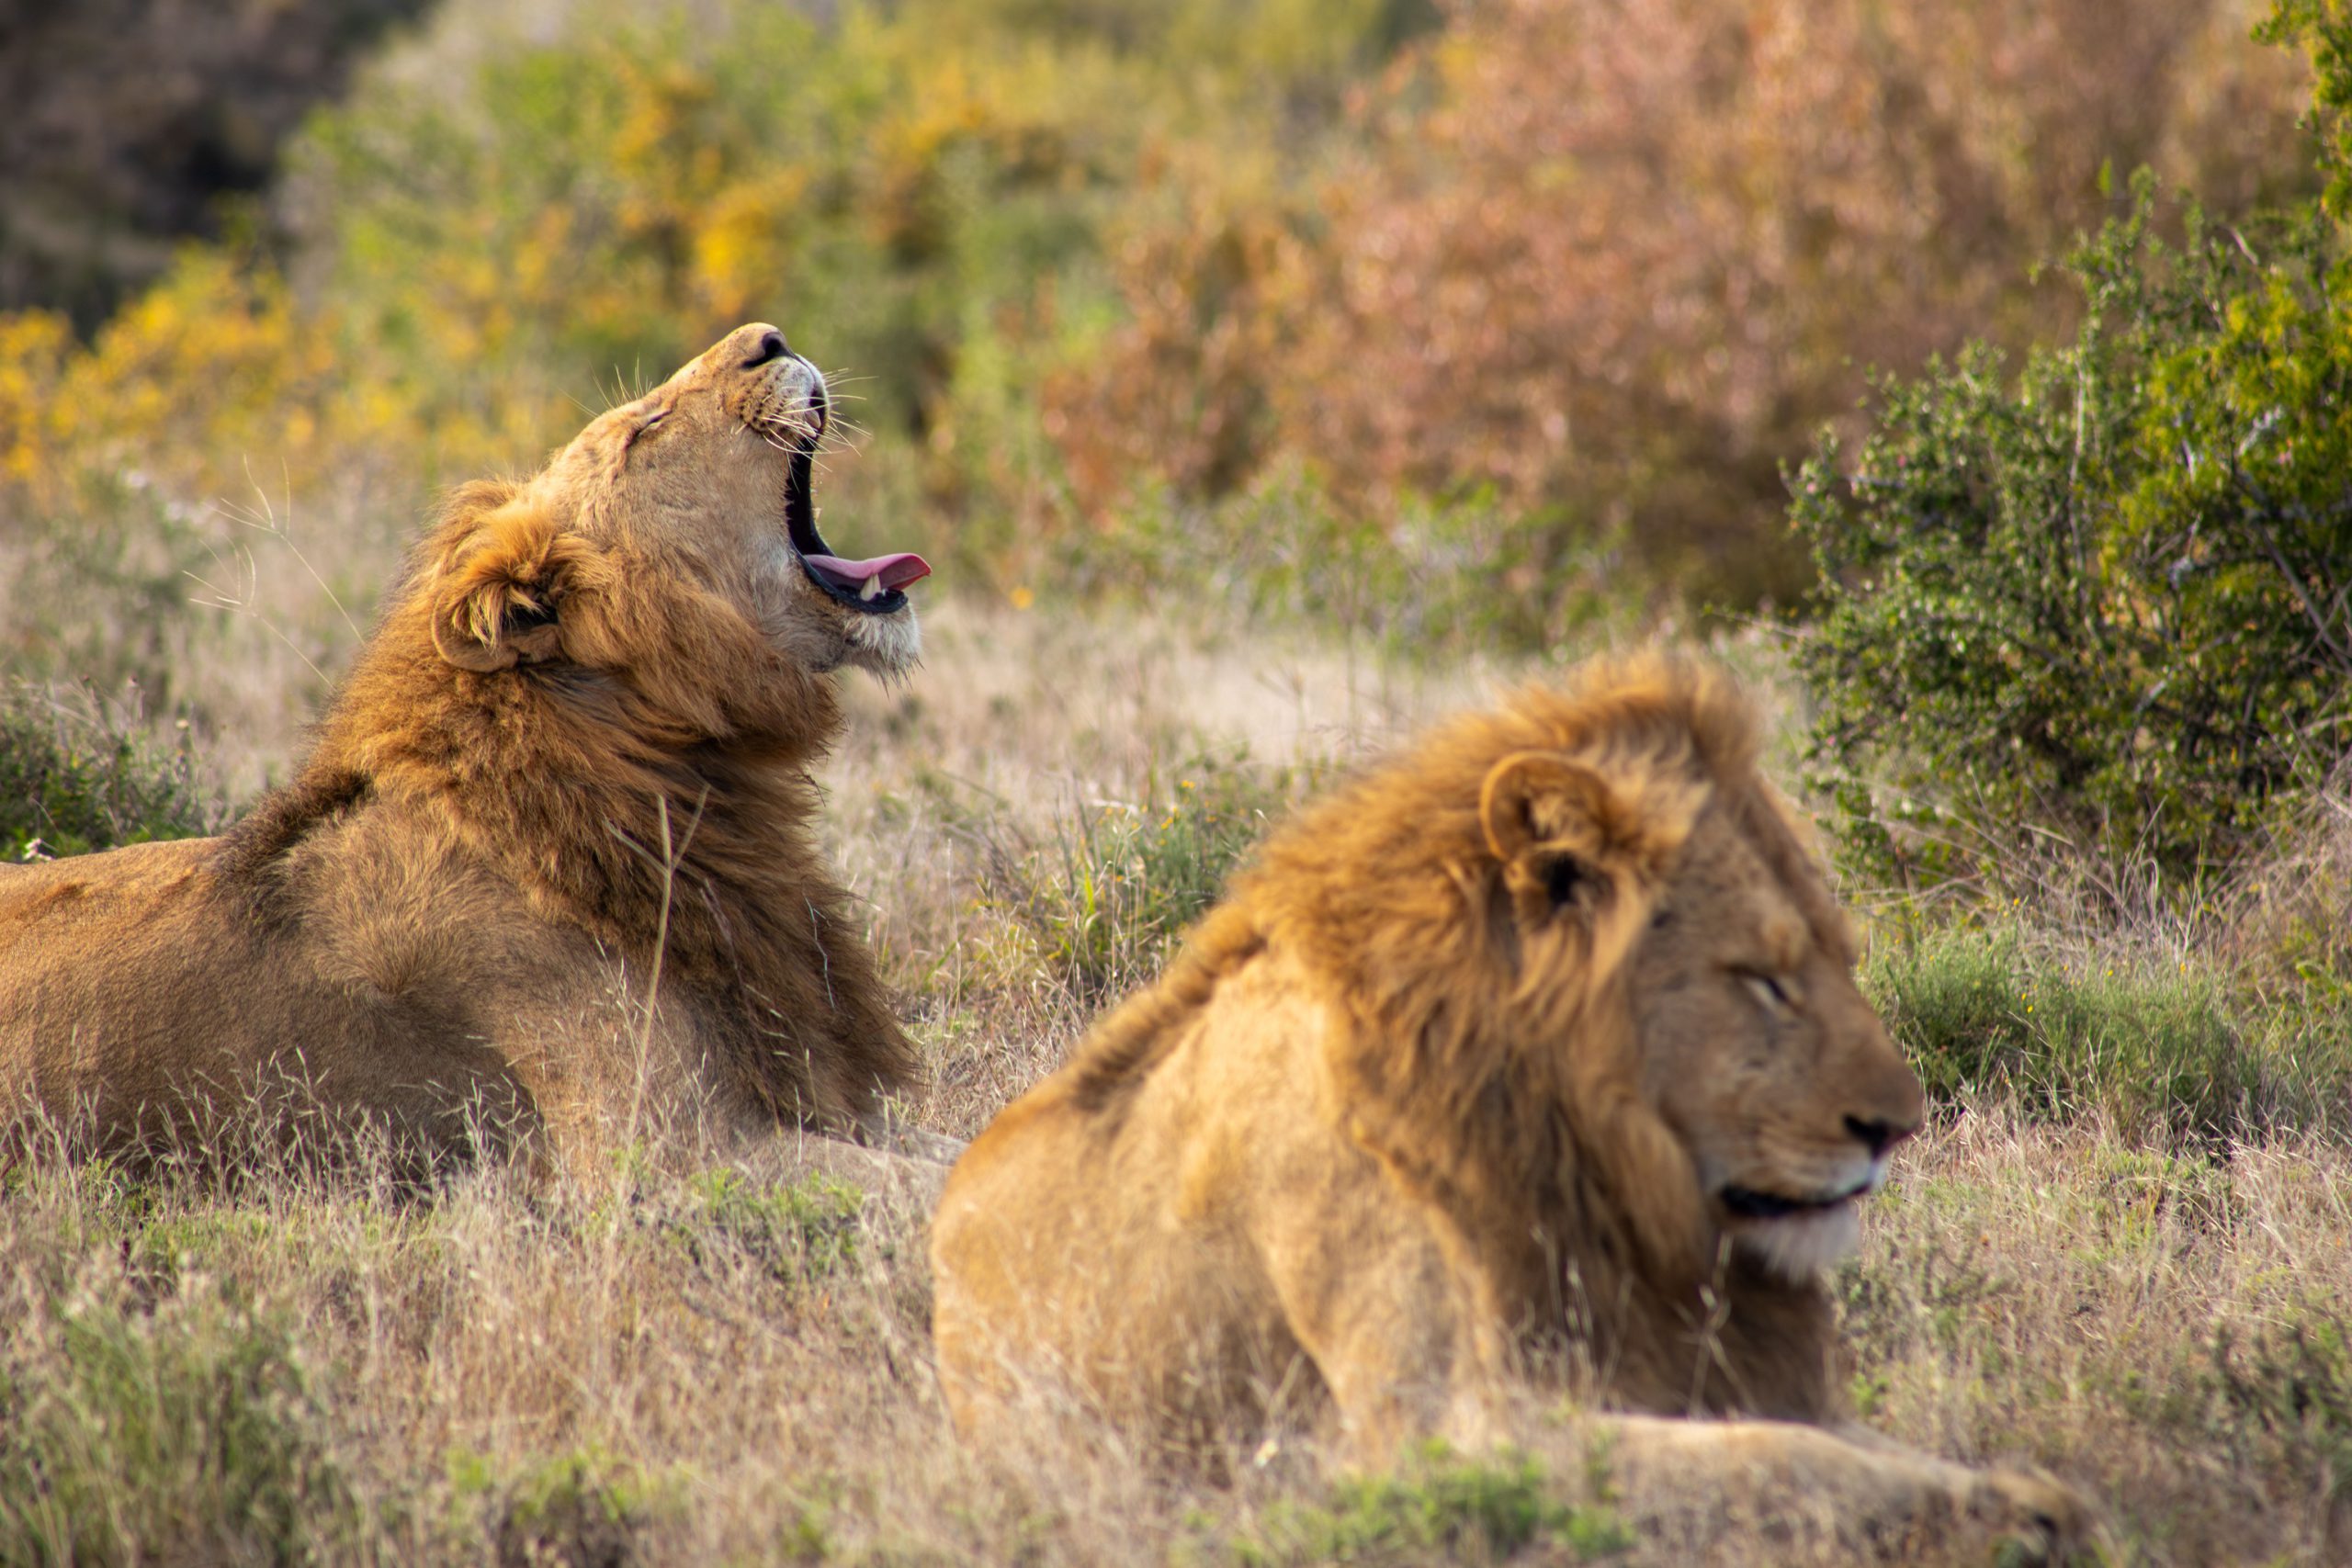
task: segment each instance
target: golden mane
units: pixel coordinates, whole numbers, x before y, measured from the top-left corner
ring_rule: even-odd
[[[1574,752],[1631,784],[1607,830],[1654,880],[1690,829],[1695,777],[1739,795],[1760,743],[1751,709],[1731,681],[1707,667],[1657,654],[1588,664],[1567,689],[1528,685],[1494,710],[1459,717],[1360,777],[1269,837],[1224,904],[1189,939],[1163,978],[1098,1024],[1070,1066],[1075,1084],[1106,1102],[1174,1040],[1178,1022],[1207,1003],[1220,976],[1272,941],[1299,953],[1352,1025],[1335,1036],[1333,1066],[1350,1093],[1358,1134],[1416,1181],[1494,1208],[1502,1224],[1527,1229],[1565,1195],[1527,1187],[1524,1172],[1578,1168],[1607,1189],[1627,1247],[1679,1291],[1709,1266],[1687,1154],[1632,1090],[1636,1065],[1622,986],[1633,931],[1622,920],[1595,927],[1596,940],[1561,945],[1544,968],[1522,972],[1518,988],[1542,1038],[1575,1041],[1567,1054],[1535,1053],[1487,1027],[1492,1015],[1477,982],[1494,955],[1514,946],[1507,874],[1482,827],[1486,784],[1498,764],[1521,753]]]

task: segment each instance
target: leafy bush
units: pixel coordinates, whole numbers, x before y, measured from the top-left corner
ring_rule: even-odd
[[[1381,517],[1398,496],[1490,486],[1531,535],[1623,536],[1645,564],[1688,589],[1752,594],[1802,586],[1804,566],[1780,528],[1779,463],[1802,452],[1815,423],[1850,404],[1871,363],[1909,370],[1976,333],[2014,343],[2063,321],[2063,302],[2029,286],[2028,266],[2102,213],[2101,164],[2151,163],[2233,212],[2310,176],[2292,149],[2301,62],[2247,41],[2247,0],[2161,0],[2119,28],[2109,0],[1950,0],[1893,8],[1860,0],[1776,9],[1729,0],[1529,0],[1512,5],[1445,4],[1445,27],[1367,87],[1334,167],[1301,189],[1244,162],[1172,159],[1157,214],[1115,252],[1125,317],[1054,403],[1054,434],[1085,500],[1111,510],[1135,472],[1156,474],[1198,499],[1232,493],[1270,457],[1311,457],[1367,516]]]
[[[184,506],[249,490],[249,466],[300,507],[329,499],[408,522],[441,485],[534,461],[604,400],[632,394],[744,319],[775,319],[830,371],[844,367],[842,411],[891,460],[842,466],[836,501],[871,500],[906,529],[936,517],[956,525],[896,540],[992,575],[1059,495],[1034,393],[1061,357],[1084,352],[1114,303],[1102,253],[1148,148],[1159,140],[1223,149],[1306,143],[1336,118],[1341,91],[1409,28],[1396,0],[1190,0],[1165,6],[1078,0],[917,0],[816,13],[752,0],[649,6],[588,0],[551,21],[529,5],[444,7],[424,32],[359,72],[348,99],[318,114],[287,149],[282,243],[198,245],[83,346],[54,314],[0,315],[0,481],[57,494],[82,476],[139,474]]]
[[[150,0],[88,0],[14,13],[10,39],[12,118],[0,133],[0,161],[9,168],[8,220],[0,226],[0,310],[38,303],[70,311],[85,331],[171,261],[170,240],[191,233],[213,234],[243,216],[241,197],[263,185],[280,141],[319,100],[341,89],[351,60],[388,27],[425,9],[425,0],[226,0],[197,13],[162,14]]]
[[[1555,0],[1500,6],[1409,0],[910,0],[851,6],[502,0],[438,9],[293,139],[269,219],[242,239],[194,247],[84,345],[55,315],[0,316],[0,511],[82,522],[100,571],[175,585],[186,516],[260,479],[303,514],[382,553],[447,482],[532,462],[598,404],[637,389],[744,318],[773,317],[842,378],[843,412],[869,433],[872,456],[827,476],[837,514],[888,517],[892,537],[846,525],[843,547],[921,547],[956,581],[1047,588],[1079,577],[1158,582],[1117,526],[1136,485],[1329,532],[1250,498],[1310,472],[1367,604],[1399,577],[1537,640],[1577,611],[1599,540],[1690,586],[1788,587],[1799,567],[1775,521],[1778,462],[1857,389],[1852,360],[1908,364],[1975,329],[2014,337],[2039,306],[2016,286],[2020,262],[2095,209],[2099,160],[2148,158],[2236,204],[2278,176],[2298,63],[2244,44],[2244,0],[2162,0],[2116,29],[2108,0],[1761,12],[1724,0]],[[152,641],[166,615],[61,616]],[[46,667],[114,678],[85,638]],[[0,643],[51,628],[0,604]],[[150,519],[115,493],[145,485],[164,509]],[[1237,557],[1170,555],[1230,581]]]
[[[2340,217],[2352,203],[2352,10],[2340,0],[2278,0],[2272,12],[2256,29],[2255,37],[2266,42],[2298,46],[2310,54],[2314,69],[2314,86],[2307,127],[2319,134],[2321,168],[2329,179],[2324,199]]]
[[[2265,823],[2342,755],[2352,714],[2352,435],[2340,412],[2352,376],[2352,337],[2342,329],[2352,285],[2339,232],[2314,210],[2235,228],[2209,227],[2192,209],[2179,247],[2157,239],[2144,180],[2130,219],[2110,224],[2067,264],[2086,294],[2086,320],[2071,346],[2031,354],[2014,383],[1990,350],[1883,387],[1872,430],[1851,467],[1832,437],[1795,478],[1793,514],[1825,578],[1817,622],[1801,648],[1798,667],[1822,705],[1812,754],[1845,819],[1847,852],[1872,874],[1905,880],[1999,871],[1998,857],[2054,840],[2085,853],[2142,854],[2179,885],[2260,843]]]
[[[130,716],[110,711],[85,694],[71,696],[32,686],[0,686],[0,860],[73,854],[130,843],[200,835],[219,828],[222,804],[204,795],[196,782],[193,758],[187,749],[161,755]]]

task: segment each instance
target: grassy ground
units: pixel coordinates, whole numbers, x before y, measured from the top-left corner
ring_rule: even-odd
[[[1349,1479],[1308,1453],[1281,1453],[1223,1490],[1155,1477],[1107,1433],[974,1452],[952,1440],[928,1364],[923,1176],[804,1144],[730,1166],[677,1148],[624,1159],[604,1187],[544,1189],[492,1170],[423,1203],[359,1183],[260,1180],[233,1199],[33,1159],[0,1196],[0,1562],[436,1561],[494,1562],[1683,1561],[1611,1496],[1570,1437],[1478,1462],[1430,1454],[1389,1478]],[[1866,979],[1939,1093],[1940,1113],[1868,1215],[1865,1252],[1838,1274],[1859,1411],[1885,1435],[1961,1461],[2038,1463],[2082,1486],[2109,1512],[2125,1562],[2341,1562],[2352,1547],[2352,1163],[2322,835],[2262,895],[2189,927],[2055,898],[1875,915]],[[1095,1010],[1145,975],[1269,816],[1370,750],[1525,672],[1498,667],[1404,668],[1314,640],[1133,615],[1114,621],[948,604],[930,618],[927,666],[902,689],[851,682],[851,728],[828,774],[834,855],[872,909],[872,934],[933,1067],[922,1123],[961,1137],[1060,1059]],[[1725,1561],[1805,1561],[1806,1540],[1761,1529],[1734,1536]],[[265,741],[231,761],[243,777],[284,770]],[[1769,680],[1767,651],[1732,649]]]

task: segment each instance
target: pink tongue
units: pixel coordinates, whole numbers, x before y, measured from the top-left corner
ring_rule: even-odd
[[[888,592],[930,575],[931,569],[919,554],[901,552],[857,561],[845,560],[827,555],[814,554],[803,557],[806,562],[823,575],[854,591],[861,589],[868,579],[879,579],[877,592]]]

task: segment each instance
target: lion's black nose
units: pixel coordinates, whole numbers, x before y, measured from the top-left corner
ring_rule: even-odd
[[[790,351],[783,333],[772,329],[763,334],[756,346],[753,356],[743,361],[743,368],[756,367],[788,355]]]
[[[1849,1115],[1845,1118],[1845,1124],[1850,1134],[1866,1145],[1872,1158],[1879,1157],[1893,1145],[1909,1134],[1912,1129],[1881,1120],[1866,1120]]]

